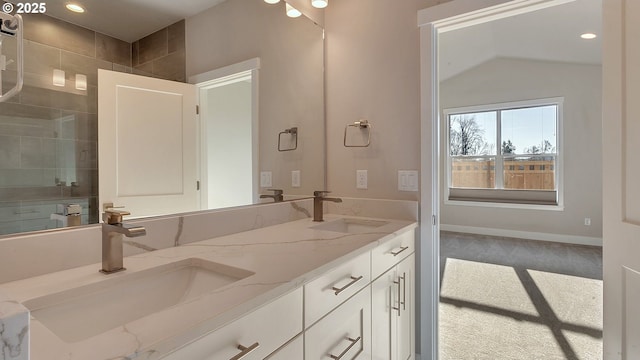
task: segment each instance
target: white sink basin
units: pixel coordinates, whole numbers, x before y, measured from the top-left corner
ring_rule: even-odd
[[[377,228],[388,224],[389,222],[385,221],[345,218],[344,218],[322,223],[311,227],[312,229],[348,233],[360,233],[375,232]]]
[[[135,273],[117,276],[101,282],[30,300],[23,304],[31,311],[32,316],[64,341],[69,343],[78,342],[183,302],[188,301],[254,274],[253,272],[195,258],[191,258],[167,264]]]

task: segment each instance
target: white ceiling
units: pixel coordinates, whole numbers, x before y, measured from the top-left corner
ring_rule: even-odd
[[[566,62],[585,64],[601,64],[601,38],[602,34],[601,17],[602,0],[578,0],[569,3],[443,33],[439,36],[439,77],[444,80],[496,57],[524,58],[529,59]],[[584,40],[579,36],[586,32],[593,32],[599,36],[593,40]]]
[[[163,28],[180,20],[194,15],[220,3],[226,0],[72,0],[48,0],[46,14],[117,38],[128,42],[132,42]],[[77,14],[66,10],[65,5],[70,2],[82,5],[87,11],[82,14]],[[9,0],[14,3],[22,1]]]

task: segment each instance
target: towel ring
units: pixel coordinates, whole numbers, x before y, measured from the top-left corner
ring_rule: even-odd
[[[367,121],[369,120],[362,120],[356,121],[356,122],[352,124],[348,124],[345,128],[344,135],[344,146],[347,147],[367,147],[370,145],[371,141],[371,131],[372,125]],[[347,134],[349,127],[354,127],[359,128],[359,129],[368,131],[368,135],[367,140],[365,144],[356,145],[352,144],[347,144]]]
[[[278,134],[278,151],[283,152],[288,151],[292,151],[297,149],[298,141],[298,129],[297,127],[293,127],[289,129],[286,129]],[[289,134],[293,137],[295,138],[295,143],[293,148],[284,148],[284,150],[281,146],[281,139],[283,134]]]

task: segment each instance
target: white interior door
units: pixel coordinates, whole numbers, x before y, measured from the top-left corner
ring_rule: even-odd
[[[99,195],[99,204],[112,203],[131,212],[131,217],[139,217],[198,210],[200,206],[197,186],[198,174],[198,145],[196,107],[197,91],[194,85],[104,70],[99,70],[98,77]]]
[[[640,32],[640,0],[605,0],[603,4],[603,133],[603,187],[604,289],[604,359],[640,359],[640,162],[638,158],[638,145],[640,141],[640,58],[640,43],[636,37]]]

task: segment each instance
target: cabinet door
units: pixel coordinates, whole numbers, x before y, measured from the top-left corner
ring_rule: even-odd
[[[371,359],[371,296],[370,286],[367,287],[341,305],[315,324],[305,332],[305,360],[320,360],[333,359],[338,360]]]
[[[304,355],[303,341],[303,337],[304,336],[300,335],[285,346],[281,348],[266,358],[264,360],[284,360],[303,359]]]
[[[377,360],[387,360],[392,359],[391,341],[392,335],[395,336],[395,331],[392,331],[392,326],[397,321],[393,318],[399,315],[398,311],[393,309],[395,300],[399,285],[393,282],[396,280],[396,269],[393,268],[385,273],[372,283],[371,287],[372,295],[372,359]]]
[[[414,256],[413,254],[397,265],[396,272],[396,279],[398,280],[400,288],[399,297],[399,312],[400,316],[395,317],[396,323],[396,336],[395,336],[397,347],[396,353],[399,360],[406,360],[413,359],[414,355],[414,310],[415,306],[414,301],[414,291],[415,287],[414,280],[415,265]]]

